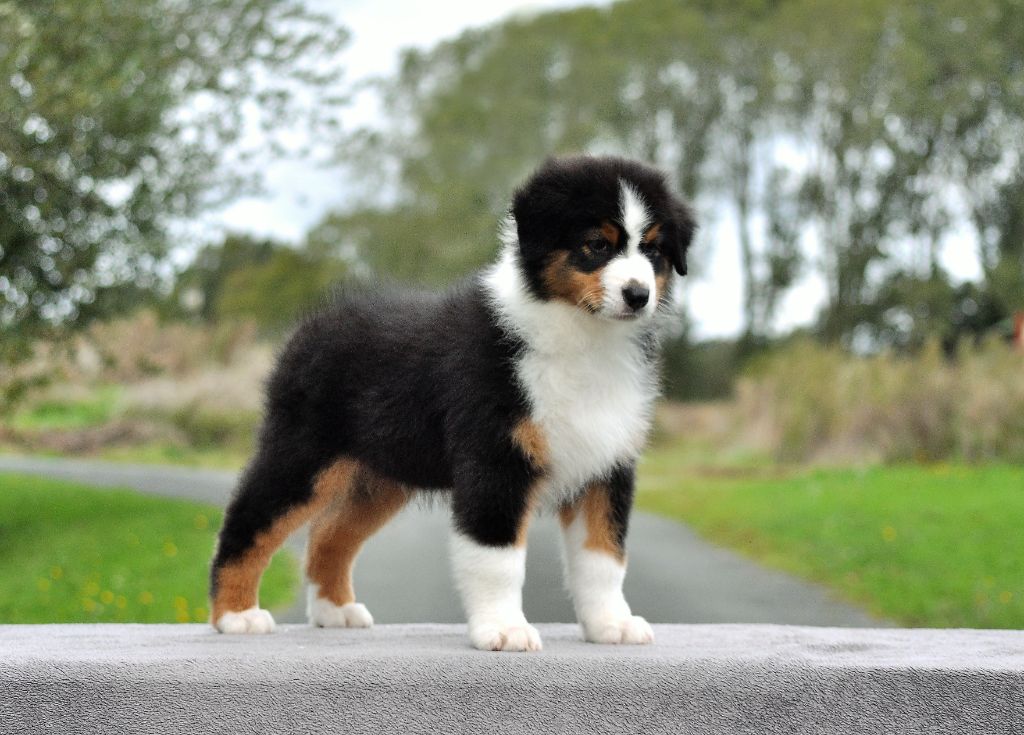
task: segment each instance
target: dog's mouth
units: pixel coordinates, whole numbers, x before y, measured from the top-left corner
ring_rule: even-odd
[[[626,322],[639,320],[641,316],[641,312],[621,312],[610,315],[613,320]]]

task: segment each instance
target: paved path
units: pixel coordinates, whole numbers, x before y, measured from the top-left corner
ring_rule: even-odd
[[[682,524],[640,512],[633,516],[628,544],[630,563],[626,584],[627,596],[634,610],[656,623],[770,623],[851,627],[876,627],[887,624],[830,597],[825,590],[782,573],[768,570],[738,555],[705,542]],[[368,542],[357,564],[356,582],[359,598],[368,605],[378,623],[430,622],[462,622],[462,614],[449,576],[446,547],[450,521],[442,502],[407,509]],[[0,470],[38,474],[106,486],[129,486],[144,492],[224,505],[236,478],[232,472],[148,465],[134,465],[83,460],[0,456]],[[572,622],[572,608],[562,587],[557,526],[551,517],[543,517],[531,527],[524,599],[525,614],[534,622]],[[295,606],[275,613],[280,622],[299,622],[305,617],[299,600]],[[292,540],[289,546],[301,554],[302,538]]]

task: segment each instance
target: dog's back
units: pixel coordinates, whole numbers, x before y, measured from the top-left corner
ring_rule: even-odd
[[[351,454],[376,470],[410,486],[439,489],[453,484],[444,439],[454,411],[477,402],[501,400],[512,384],[511,354],[515,347],[497,327],[479,283],[474,278],[443,294],[402,290],[388,286],[352,288],[338,293],[326,307],[307,318],[290,339],[268,384],[266,416],[261,444],[294,445],[293,452],[307,452],[314,446],[327,458]]]

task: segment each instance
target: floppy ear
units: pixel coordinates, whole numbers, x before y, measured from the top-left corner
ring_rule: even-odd
[[[545,255],[558,229],[558,225],[572,208],[572,199],[562,179],[563,164],[555,158],[548,158],[514,194],[511,211],[515,223],[519,244],[524,256],[534,251]]]
[[[671,235],[668,244],[669,256],[677,273],[682,276],[687,275],[687,265],[686,256],[697,227],[692,211],[689,205],[681,199],[673,197],[670,208],[672,219]]]

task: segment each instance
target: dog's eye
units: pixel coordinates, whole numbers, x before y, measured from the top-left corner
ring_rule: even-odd
[[[606,240],[602,238],[598,238],[588,241],[584,246],[586,250],[596,255],[603,255],[609,253],[612,245]]]

